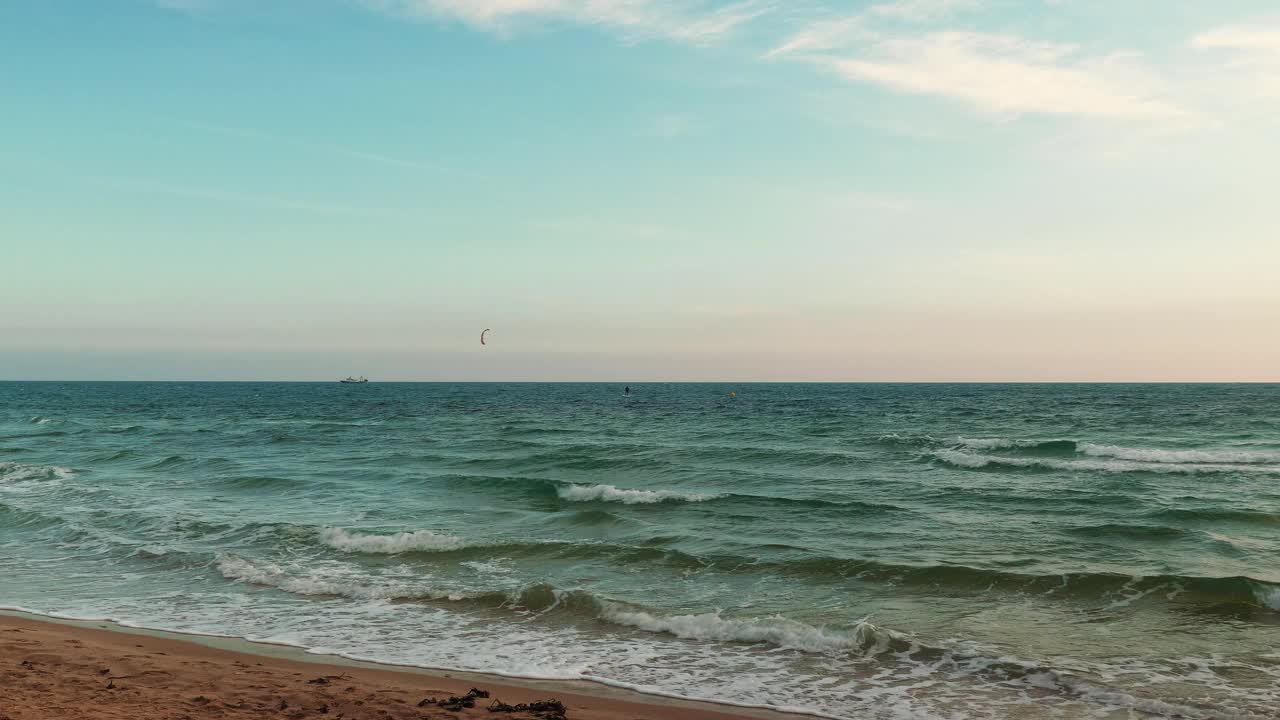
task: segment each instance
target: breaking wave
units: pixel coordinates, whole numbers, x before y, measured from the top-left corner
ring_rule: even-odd
[[[1019,459],[1052,458],[1101,459],[1159,465],[1190,465],[1215,468],[1239,465],[1280,465],[1280,448],[1232,447],[1189,449],[1147,448],[1065,439],[1021,439],[994,437],[984,438],[958,437],[950,440],[928,436],[904,436],[892,434],[877,438],[883,444],[920,448],[937,453],[951,452],[956,453],[967,452],[984,458],[993,457],[1015,461]],[[1115,465],[1109,467],[1130,468],[1134,466]],[[980,451],[989,455],[979,455],[970,451]],[[1280,471],[1280,467],[1272,467],[1268,471]]]
[[[686,492],[667,490],[646,490],[622,489],[612,485],[603,484],[599,485],[565,485],[557,488],[557,494],[562,499],[573,502],[616,502],[626,504],[653,504],[665,502],[702,502],[723,497],[725,495]]]
[[[998,469],[1019,468],[1051,470],[1105,472],[1110,473],[1168,473],[1201,474],[1240,472],[1280,475],[1280,466],[1154,462],[1122,459],[1064,459],[1041,457],[1027,457],[1011,455],[981,454],[958,449],[935,450],[929,455],[946,464],[963,469]]]
[[[1134,448],[1088,443],[1082,443],[1078,449],[1085,455],[1151,463],[1181,464],[1186,463],[1211,464],[1247,464],[1280,463],[1280,450],[1250,449],[1200,449],[1178,450],[1147,448]]]
[[[558,612],[650,632],[703,641],[760,644],[807,652],[854,652],[870,655],[905,651],[913,644],[899,633],[862,621],[850,628],[818,627],[777,615],[760,618],[725,618],[719,612],[683,615],[663,615],[601,598],[582,590],[568,590],[541,583],[511,589],[461,590],[375,578],[348,577],[345,572],[330,568],[295,572],[276,564],[227,555],[218,560],[217,567],[226,579],[274,588],[296,595],[344,597],[367,600],[404,600],[465,602],[479,606],[541,615]]]
[[[319,533],[320,540],[327,545],[343,551],[372,554],[395,554],[409,552],[435,552],[455,550],[468,546],[468,542],[456,536],[437,534],[427,530],[409,531],[388,535],[357,534],[338,528],[324,528]]]
[[[1078,442],[1071,440],[1015,440],[1000,438],[983,438],[975,439],[959,438],[958,445],[977,450],[1018,450],[1026,454],[1039,455],[1072,455],[1076,453],[1078,448]]]
[[[28,465],[11,462],[0,462],[0,483],[6,483],[48,480],[63,480],[74,476],[74,470],[58,466]]]
[[[460,600],[464,596],[450,591],[414,583],[353,577],[344,577],[342,573],[327,573],[317,570],[297,574],[274,563],[252,561],[232,555],[226,555],[217,560],[217,568],[225,578],[255,585],[273,587],[292,594],[308,596],[328,596],[372,600],[418,599],[425,600]]]
[[[670,634],[680,638],[705,641],[767,644],[781,648],[813,652],[850,651],[872,655],[893,651],[902,652],[912,645],[902,634],[863,621],[850,629],[838,629],[813,626],[776,615],[765,618],[726,619],[719,612],[699,614],[665,616],[609,605],[599,614],[602,620],[650,632]]]

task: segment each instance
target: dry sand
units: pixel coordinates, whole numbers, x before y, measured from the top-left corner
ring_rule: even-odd
[[[104,623],[69,623],[46,621],[17,614],[0,614],[0,720],[183,720],[261,718],[371,720],[486,718],[493,720],[550,720],[556,713],[490,712],[487,706],[496,699],[512,705],[556,698],[565,705],[567,720],[725,720],[742,717],[783,719],[804,717],[695,703],[666,702],[659,698],[602,688],[599,694],[585,693],[564,691],[564,685],[524,683],[476,676],[420,672],[359,663],[330,664],[308,660],[297,653],[277,649],[266,655],[210,646],[207,642],[164,634],[126,631]],[[474,708],[451,711],[432,704],[419,705],[424,699],[466,695],[472,687],[487,691],[491,697],[476,699]]]

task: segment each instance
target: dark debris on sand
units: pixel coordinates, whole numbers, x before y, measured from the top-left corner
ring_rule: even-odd
[[[491,713],[524,714],[543,720],[567,720],[567,710],[563,703],[556,699],[511,705],[496,699],[485,708]],[[489,699],[491,693],[473,687],[465,696],[453,696],[443,699],[428,697],[418,702],[418,707],[435,706],[453,712],[457,712],[476,707],[476,699]]]
[[[466,709],[475,707],[477,698],[489,698],[489,692],[473,688],[464,696],[452,696],[446,699],[439,700],[433,697],[426,698],[418,703],[418,707],[437,706],[450,711],[456,712]]]
[[[567,720],[567,710],[563,703],[555,699],[514,705],[510,705],[495,699],[487,708],[492,713],[528,713],[545,720]]]

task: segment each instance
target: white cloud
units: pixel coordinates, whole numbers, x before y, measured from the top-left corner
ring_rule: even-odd
[[[1280,24],[1260,24],[1250,25],[1227,25],[1212,29],[1193,37],[1190,43],[1191,47],[1213,56],[1222,56],[1226,61],[1218,68],[1220,76],[1215,79],[1215,87],[1229,90],[1232,97],[1250,100],[1263,99],[1269,101],[1280,95]]]
[[[867,10],[867,15],[913,22],[921,22],[941,20],[960,11],[975,9],[981,5],[981,0],[896,0],[894,1],[873,6]]]
[[[543,21],[562,22],[608,27],[636,38],[664,38],[698,44],[711,41],[730,33],[739,26],[769,12],[772,6],[758,0],[747,0],[725,4],[713,4],[703,0],[482,0],[364,0],[366,4],[377,9],[418,18],[431,18],[457,21],[487,31],[508,32],[517,24]]]
[[[925,29],[961,13],[984,9],[987,0],[895,0],[871,6],[853,16],[815,21],[784,40],[764,56],[771,59],[789,57],[829,69],[849,81],[879,86],[899,93],[949,98],[993,116],[1005,117],[1029,114],[1106,118],[1183,118],[1190,115],[1168,96],[1162,78],[1146,67],[1140,55],[1129,51],[1087,56],[1077,45],[1037,41],[1010,34]]]
[[[942,20],[959,12],[979,7],[981,0],[896,0],[874,5],[859,13],[843,18],[818,20],[791,36],[768,52],[764,57],[774,58],[797,53],[830,50],[848,46],[851,42],[874,40],[877,36],[872,28],[878,22],[921,23]]]
[[[1086,116],[1106,118],[1171,118],[1186,114],[1175,104],[1163,98],[1160,80],[1144,67],[1139,56],[1131,52],[1081,58],[1077,46],[1032,41],[1011,35],[959,32],[943,32],[879,40],[868,57],[828,58],[819,61],[849,80],[877,85],[899,92],[950,98],[996,115],[1040,114]]]
[[[1280,28],[1272,28],[1238,25],[1230,25],[1213,29],[1195,36],[1190,44],[1197,49],[1221,49],[1259,51],[1280,54]]]
[[[820,21],[789,37],[781,44],[770,50],[764,57],[774,58],[797,53],[830,50],[844,46],[862,27],[864,23],[863,15],[850,18]]]

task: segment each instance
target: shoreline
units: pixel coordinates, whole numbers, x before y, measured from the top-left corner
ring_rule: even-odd
[[[524,703],[557,698],[568,708],[567,717],[576,720],[729,720],[734,717],[767,720],[800,720],[816,716],[646,693],[588,680],[539,680],[473,672],[403,666],[318,654],[293,646],[252,641],[243,638],[132,627],[114,621],[66,619],[22,610],[0,609],[0,664],[9,671],[0,673],[0,720],[49,720],[70,716],[89,718],[196,718],[217,703],[220,718],[276,716],[282,703],[296,709],[286,717],[405,718],[467,717],[520,718],[537,716],[486,712],[487,700],[479,700],[476,707],[459,715],[417,707],[418,695],[464,695],[475,686],[508,703]],[[334,694],[325,678],[341,678],[347,694]],[[148,703],[156,707],[154,715],[140,711]],[[124,675],[108,670],[114,667],[130,668]],[[113,709],[111,700],[123,700],[123,706]]]

